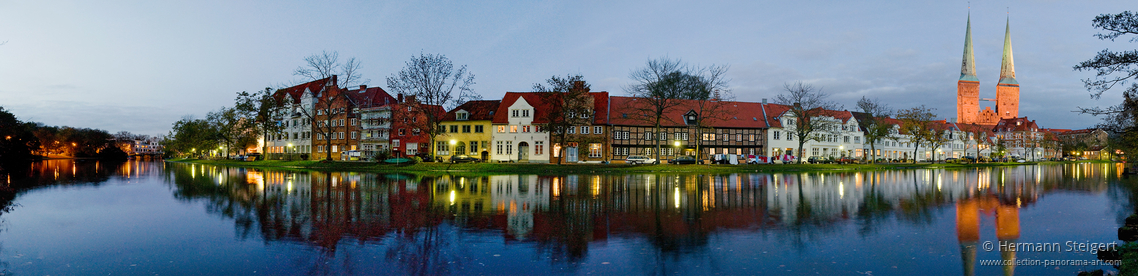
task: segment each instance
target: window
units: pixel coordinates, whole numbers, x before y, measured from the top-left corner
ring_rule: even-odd
[[[344,126],[344,124],[345,120],[343,119],[339,119],[339,125]]]
[[[652,132],[645,132],[643,133],[644,137],[644,140],[652,140]]]
[[[850,141],[850,137],[848,136],[843,136],[843,142],[845,143],[849,143]]]
[[[480,125],[476,125],[475,127],[474,125],[474,132],[477,133],[483,133],[484,131],[484,126]]]
[[[560,155],[561,147],[559,143],[555,143],[552,148],[552,151],[553,157],[560,157]]]
[[[748,141],[753,142],[755,141],[755,135],[753,134],[749,134],[748,139]]]
[[[743,141],[743,136],[744,135],[740,134],[735,135],[738,137],[736,137],[737,142],[739,142]]]
[[[469,113],[460,111],[456,113],[456,119],[459,120],[468,120],[468,117]]]
[[[506,128],[504,127],[506,126],[498,126],[497,129],[498,129],[498,133],[505,133]]]
[[[780,131],[774,131],[773,134],[773,140],[780,140]]]
[[[510,133],[517,133],[518,131],[518,126],[516,125],[511,125],[510,128]]]
[[[531,110],[525,109],[527,110],[522,110],[522,117],[529,117],[529,111]]]
[[[589,157],[592,158],[598,158],[602,157],[602,145],[599,143],[590,143],[589,146]]]
[[[394,139],[396,140],[392,140],[392,147],[399,147],[400,145],[400,140],[398,139]]]
[[[450,128],[450,132],[453,133],[458,133],[458,126],[456,125],[451,125]]]
[[[440,142],[436,142],[436,150],[439,155],[449,155],[448,152],[449,151],[447,142],[439,141]]]
[[[819,149],[817,148],[813,148],[812,151],[812,155],[817,156],[819,155]]]
[[[324,139],[324,135],[318,135],[317,138],[317,140],[322,140]]]
[[[350,125],[353,126],[357,125],[357,120],[356,118],[352,118],[350,121]]]
[[[337,120],[331,120],[331,126],[333,127],[337,127]]]
[[[352,133],[351,131],[351,137],[349,138],[353,139],[357,139],[358,136],[357,132],[353,131]]]
[[[511,112],[512,116],[510,117],[519,117],[519,110],[518,110],[514,109],[516,110],[511,110]]]
[[[576,128],[577,127],[573,127],[571,126],[569,127],[568,128],[568,134],[575,134]]]
[[[581,134],[590,134],[590,128],[587,126],[582,126],[581,129]]]
[[[405,134],[405,129],[402,129],[402,128],[398,130],[398,135],[400,136],[404,136]]]
[[[658,137],[660,141],[666,140],[667,134],[666,132],[661,132],[660,134],[659,132],[659,137]]]
[[[535,146],[534,147],[535,151],[535,155],[542,155],[544,151],[543,152],[544,145],[544,141],[536,141],[534,142]]]
[[[317,152],[323,152],[324,147],[323,145],[319,145],[317,149]]]
[[[463,128],[462,129],[463,133],[470,133],[471,131],[471,126],[469,125],[465,125],[461,127]]]
[[[704,141],[708,141],[710,138],[710,134],[706,133],[704,133],[702,137],[703,142]]]
[[[860,136],[855,136],[854,139],[854,143],[860,143]]]
[[[728,140],[729,142],[730,135],[728,134],[726,135],[722,135],[723,139],[723,141],[727,142]]]
[[[506,154],[508,155],[512,154],[512,143],[506,143]]]
[[[468,143],[471,145],[469,146],[471,155],[472,154],[474,154],[478,153],[479,148],[478,147],[478,142],[476,141],[472,141]]]
[[[503,153],[503,141],[497,141],[496,146],[496,151],[498,155],[502,155]]]
[[[527,125],[523,126],[522,127],[522,132],[527,133],[529,133],[531,130],[531,126]]]
[[[344,140],[342,139],[346,139],[345,138],[344,132],[339,132],[338,135],[339,139]]]
[[[601,126],[594,126],[593,129],[593,133],[596,134],[603,134],[603,127]]]

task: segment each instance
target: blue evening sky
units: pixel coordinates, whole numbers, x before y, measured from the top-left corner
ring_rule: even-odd
[[[849,110],[862,95],[880,99],[897,109],[925,105],[936,108],[941,118],[953,118],[968,6],[968,1],[274,1],[0,1],[0,53],[0,104],[23,120],[153,135],[166,133],[173,122],[187,115],[202,117],[209,111],[232,104],[235,93],[300,81],[292,72],[306,56],[326,50],[362,60],[362,74],[371,86],[386,86],[385,78],[401,69],[405,61],[421,52],[444,54],[457,64],[465,64],[476,76],[475,90],[486,99],[498,99],[507,91],[523,91],[553,75],[583,74],[595,90],[624,96],[629,73],[652,58],[676,57],[694,65],[728,64],[731,89],[738,100],[751,101],[777,97],[785,83],[800,81],[820,87]],[[1045,127],[1082,128],[1098,123],[1098,118],[1069,112],[1078,106],[1115,105],[1122,97],[1115,90],[1093,101],[1080,81],[1094,74],[1072,71],[1072,66],[1103,49],[1125,50],[1138,48],[1138,43],[1099,41],[1090,22],[1096,15],[1134,9],[1133,1],[974,1],[971,6],[974,45],[982,98],[994,98],[1006,21],[1010,14],[1017,78],[1021,85],[1021,113]]]

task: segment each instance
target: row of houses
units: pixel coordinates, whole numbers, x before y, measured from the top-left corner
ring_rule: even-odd
[[[356,89],[336,88],[336,76],[277,90],[277,97],[287,103],[275,116],[283,131],[265,138],[269,158],[300,157],[311,159],[362,160],[382,156],[434,156],[444,160],[456,155],[469,155],[486,161],[536,163],[579,162],[621,162],[631,155],[659,156],[662,161],[689,154],[705,161],[720,155],[751,155],[866,159],[873,158],[925,161],[970,156],[988,156],[999,151],[1007,156],[1034,159],[1052,158],[1061,152],[1047,145],[1046,132],[1026,117],[1002,120],[996,125],[959,124],[942,120],[931,123],[947,140],[941,145],[921,144],[918,150],[899,120],[885,118],[873,122],[892,124],[892,135],[870,146],[865,139],[865,131],[871,118],[866,114],[844,110],[828,110],[811,119],[827,122],[800,150],[794,133],[795,119],[790,106],[763,102],[703,100],[673,100],[658,117],[646,107],[660,104],[649,99],[611,95],[607,92],[591,92],[579,84],[573,89],[585,89],[584,109],[562,116],[571,126],[555,131],[549,130],[552,109],[557,111],[548,92],[507,92],[501,100],[472,100],[447,111],[439,106],[422,106],[413,97],[391,96],[381,88],[361,86]],[[435,135],[431,137],[425,123],[429,117],[440,118]]]

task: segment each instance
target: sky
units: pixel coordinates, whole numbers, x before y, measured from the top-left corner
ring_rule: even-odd
[[[820,88],[845,109],[854,110],[860,97],[875,98],[898,110],[923,105],[934,108],[941,119],[956,118],[955,100],[967,18],[971,14],[973,40],[981,98],[995,98],[1006,22],[1010,24],[1017,79],[1021,85],[1020,114],[1047,128],[1087,128],[1100,119],[1071,112],[1079,107],[1108,106],[1121,102],[1120,91],[1110,91],[1095,101],[1081,83],[1094,73],[1073,71],[1071,67],[1105,49],[1118,51],[1138,48],[1138,42],[1098,40],[1091,22],[1096,15],[1118,13],[1134,7],[1132,1],[822,1],[218,1],[0,1],[0,83],[0,105],[24,121],[153,135],[166,134],[174,122],[187,116],[202,118],[208,112],[233,104],[236,93],[300,82],[292,73],[310,55],[332,50],[361,61],[360,73],[369,86],[386,87],[386,78],[401,70],[408,59],[421,53],[443,54],[475,75],[473,89],[485,99],[499,99],[506,91],[525,91],[554,75],[582,74],[595,90],[626,96],[625,87],[633,83],[628,73],[657,58],[679,59],[694,66],[727,65],[730,91],[741,101],[774,100],[787,83],[802,82]]]

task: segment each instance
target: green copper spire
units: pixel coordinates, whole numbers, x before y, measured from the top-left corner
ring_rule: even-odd
[[[965,42],[961,72],[959,80],[968,81],[979,81],[975,73],[975,65],[973,49],[971,38],[970,13],[969,13],[967,22]]]
[[[1009,18],[1006,29],[1004,45],[1000,78],[999,84],[1019,84],[1015,79],[1014,65],[1013,60],[1012,48],[1010,36],[1010,18]]]

